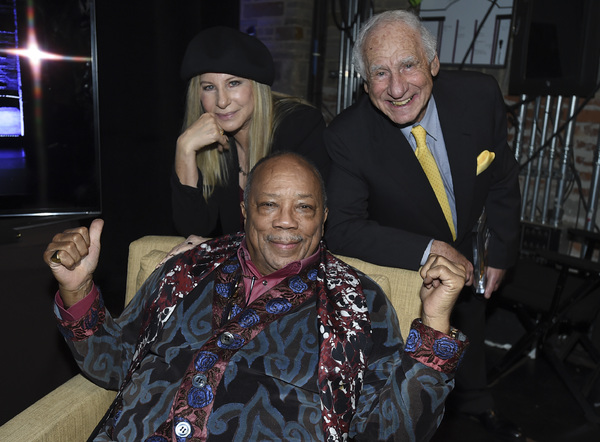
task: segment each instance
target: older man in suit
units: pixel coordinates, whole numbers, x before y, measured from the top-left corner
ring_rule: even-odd
[[[118,319],[110,315],[92,278],[100,253],[103,220],[94,220],[89,229],[82,227],[56,234],[43,256],[59,283],[55,309],[61,330],[83,372],[96,383],[107,388],[119,389],[115,402],[97,429],[96,441],[254,441],[258,440],[363,441],[429,440],[442,419],[445,398],[452,388],[455,369],[468,342],[462,333],[450,327],[450,311],[466,280],[464,267],[434,255],[421,270],[423,285],[420,294],[423,306],[421,318],[414,321],[405,346],[395,314],[382,290],[371,280],[328,253],[320,241],[327,214],[325,187],[317,168],[297,153],[282,151],[261,159],[249,174],[241,209],[245,219],[245,232],[213,239],[170,259],[154,272]]]
[[[355,44],[353,55],[354,64],[365,81],[364,88],[367,94],[335,118],[325,133],[326,146],[333,162],[327,190],[330,200],[330,212],[326,235],[328,245],[333,251],[383,265],[417,269],[431,252],[461,263],[468,269],[468,285],[473,283],[473,231],[484,209],[491,234],[487,256],[485,296],[476,296],[470,288],[464,290],[455,310],[455,319],[471,341],[471,347],[457,375],[454,409],[479,419],[487,429],[512,440],[524,438],[520,429],[507,420],[498,417],[491,394],[487,391],[483,341],[485,326],[485,302],[499,286],[507,269],[515,263],[518,247],[520,192],[518,182],[518,166],[507,144],[506,113],[503,98],[496,81],[492,77],[476,72],[440,71],[440,63],[436,53],[436,42],[417,16],[407,11],[387,11],[372,18],[363,26]]]

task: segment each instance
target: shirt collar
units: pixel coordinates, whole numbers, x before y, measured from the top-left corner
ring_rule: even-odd
[[[410,140],[413,139],[411,132],[412,128],[417,125],[421,125],[426,131],[428,135],[432,137],[436,141],[438,141],[440,133],[439,118],[437,108],[434,98],[432,94],[428,103],[425,114],[421,121],[417,123],[412,124],[405,127],[401,128],[401,130],[405,137]]]
[[[244,238],[238,250],[238,258],[244,275],[252,275],[259,279],[265,279],[270,280],[279,279],[283,279],[291,275],[298,274],[306,267],[314,264],[319,259],[319,253],[321,249],[321,244],[313,254],[299,261],[295,261],[280,269],[268,275],[262,275],[252,261],[246,242],[246,238]]]

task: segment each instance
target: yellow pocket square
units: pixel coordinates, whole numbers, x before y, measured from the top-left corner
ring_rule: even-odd
[[[481,152],[477,158],[477,170],[476,174],[478,175],[487,169],[489,166],[493,161],[495,157],[495,153],[487,150],[485,150]]]

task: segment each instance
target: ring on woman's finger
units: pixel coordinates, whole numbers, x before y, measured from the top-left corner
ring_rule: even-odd
[[[58,257],[59,251],[60,250],[56,250],[51,257],[50,261],[51,260],[54,263],[61,264],[61,260],[59,256]]]
[[[220,135],[224,135],[224,131],[221,127],[220,131]]]

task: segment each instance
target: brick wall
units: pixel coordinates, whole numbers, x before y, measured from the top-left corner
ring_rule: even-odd
[[[251,27],[256,31],[256,35],[271,51],[275,60],[276,78],[273,86],[274,90],[306,98],[306,92],[308,80],[310,49],[312,28],[313,0],[284,0],[278,1],[242,0],[240,6],[240,29],[247,32]]]
[[[573,160],[573,167],[568,168],[565,195],[567,199],[561,207],[562,214],[558,219],[562,221],[559,227],[575,227],[584,228],[586,221],[586,205],[590,203],[591,183],[594,164],[594,154],[598,141],[600,117],[600,100],[597,94],[583,109],[576,117],[572,140],[568,143],[565,131],[561,132],[556,142],[557,158],[554,163],[559,168],[562,161],[562,152],[566,145],[571,152],[569,161]],[[529,147],[531,135],[530,131],[534,107],[532,102],[528,107],[526,126],[522,148],[525,152],[529,151]],[[545,140],[541,140],[539,133],[542,127],[546,97],[542,97],[541,102],[542,113],[538,119],[538,133],[534,145],[536,150],[542,145]],[[563,102],[560,113],[562,125],[568,117],[571,104],[571,97],[563,97]],[[548,136],[555,132],[552,122],[556,113],[556,105],[554,104],[549,110],[551,124],[548,130]],[[551,186],[550,202],[553,208],[556,203],[557,188],[555,180]],[[515,126],[509,123],[509,142],[514,146],[513,138],[516,132]],[[550,145],[544,150],[543,171],[547,169]],[[520,97],[506,95],[505,99],[508,105],[518,102]],[[546,183],[545,176],[541,181],[541,192],[545,191]],[[577,98],[576,109],[583,103],[584,98]],[[525,153],[520,157],[522,165],[529,156]],[[530,217],[530,205],[526,211],[526,220]],[[539,222],[540,214],[537,213],[534,220]],[[533,160],[532,165],[537,168],[537,160]],[[533,177],[529,182],[531,187],[534,182]],[[554,219],[553,211],[550,219]],[[522,189],[524,182],[524,176],[522,182]],[[598,215],[595,222],[598,223]]]
[[[315,0],[283,0],[275,1],[253,0],[240,0],[240,29],[247,32],[252,29],[258,38],[270,48],[275,60],[276,78],[272,89],[306,98],[311,55],[313,10],[315,5]],[[340,32],[335,25],[331,9],[332,1],[336,6],[336,10],[339,11],[339,0],[328,0],[328,13],[327,44],[324,56],[326,61],[325,76],[323,87],[326,108],[335,113],[335,105],[331,109],[331,104],[336,102],[337,88],[337,81],[329,76],[329,72],[337,73],[338,69]],[[376,13],[393,8],[408,8],[408,0],[373,0]],[[332,113],[329,119],[334,118]]]

